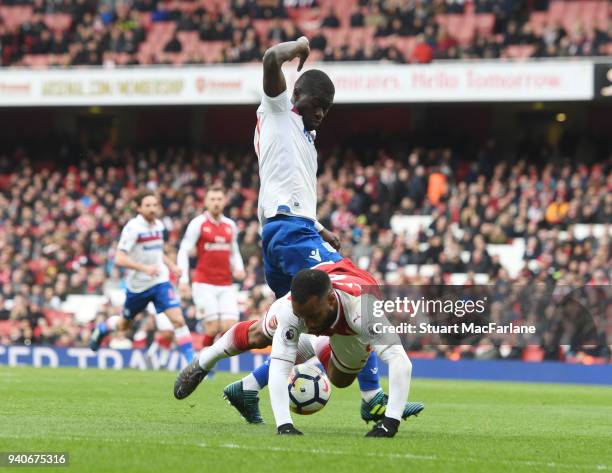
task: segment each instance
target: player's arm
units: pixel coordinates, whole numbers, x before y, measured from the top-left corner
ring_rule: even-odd
[[[170,271],[180,278],[182,274],[182,271],[180,267],[176,265],[172,258],[171,258],[165,254],[164,255],[163,260],[164,262],[170,270]]]
[[[153,277],[159,275],[159,268],[152,266],[142,264],[135,261],[131,259],[126,251],[122,249],[118,249],[115,255],[115,259],[114,264],[118,267],[129,269],[148,274],[148,275]]]
[[[263,58],[263,85],[264,93],[269,97],[275,97],[284,92],[287,88],[285,78],[282,72],[282,65],[286,62],[294,59],[299,56],[300,60],[298,68],[300,72],[310,52],[308,39],[302,35],[298,40],[281,43],[273,46],[266,51]]]
[[[189,284],[189,256],[191,252],[196,245],[200,237],[200,231],[199,222],[194,218],[189,224],[180,245],[177,255],[177,265],[180,269],[181,273],[179,284]]]
[[[378,437],[393,437],[397,431],[401,420],[405,404],[408,398],[412,368],[411,362],[401,344],[397,345],[375,345],[374,348],[379,358],[389,365],[389,397],[384,419],[371,430],[366,436]]]
[[[315,221],[315,228],[321,236],[323,240],[327,242],[336,250],[340,250],[341,246],[341,242],[339,236],[324,227],[319,221]]]
[[[230,256],[230,266],[236,279],[240,280],[244,279],[245,275],[244,268],[244,263],[240,251],[238,243],[238,234],[237,229],[235,225],[233,225],[232,248]]]
[[[270,399],[277,427],[278,433],[282,435],[289,434],[302,434],[293,425],[289,407],[289,397],[287,385],[287,381],[295,362],[297,354],[297,348],[299,336],[299,332],[296,327],[286,324],[281,324],[279,319],[279,324],[273,337],[270,366],[269,375],[269,387]]]

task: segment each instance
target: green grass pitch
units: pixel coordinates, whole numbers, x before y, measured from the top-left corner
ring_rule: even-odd
[[[344,390],[334,389],[330,402],[324,410],[312,416],[294,416],[295,423],[305,434],[302,438],[276,436],[267,390],[262,396],[262,409],[267,425],[248,426],[221,397],[222,387],[239,376],[219,372],[212,381],[206,380],[190,398],[177,402],[172,396],[174,373],[157,372],[16,368],[0,367],[0,451],[65,451],[71,454],[68,468],[34,468],[0,469],[4,471],[117,472],[209,472],[254,473],[295,471],[304,472],[331,471],[335,473],[390,472],[559,472],[612,471],[612,389],[600,387],[454,381],[412,380],[411,399],[425,401],[427,409],[418,417],[404,421],[395,439],[364,439],[367,428],[359,417],[359,397],[356,385]]]

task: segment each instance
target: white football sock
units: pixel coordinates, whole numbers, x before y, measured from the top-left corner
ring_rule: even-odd
[[[373,390],[361,391],[361,395],[362,399],[366,402],[370,402],[378,393],[382,391],[382,388],[378,388]]]
[[[235,346],[234,337],[235,326],[233,326],[220,338],[211,346],[203,349],[200,353],[199,358],[199,365],[204,370],[212,370],[218,361],[222,359],[231,357],[244,351],[239,349]]]
[[[253,390],[257,391],[261,390],[261,387],[258,382],[254,375],[251,373],[242,379],[243,386],[243,390]]]

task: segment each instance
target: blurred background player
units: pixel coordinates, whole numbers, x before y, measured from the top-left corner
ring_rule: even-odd
[[[145,310],[149,303],[153,303],[157,313],[164,312],[173,324],[177,347],[188,363],[194,355],[191,335],[182,314],[179,301],[169,280],[170,270],[179,277],[182,271],[164,252],[165,235],[166,231],[162,221],[158,218],[159,210],[159,200],[155,193],[150,190],[137,194],[138,215],[130,220],[123,228],[115,257],[115,265],[127,269],[126,283],[127,287],[123,316],[115,315],[98,324],[92,333],[89,347],[96,352],[105,336],[117,330],[127,330],[136,315]]]
[[[197,258],[191,290],[192,297],[197,311],[197,317],[204,320],[205,333],[203,343],[204,348],[213,344],[216,336],[225,333],[239,318],[239,311],[237,303],[238,294],[233,285],[233,276],[238,280],[244,279],[244,266],[237,240],[237,228],[235,222],[222,214],[227,200],[222,186],[213,186],[208,190],[205,200],[206,211],[189,222],[177,255],[177,263],[181,271],[179,289],[183,297],[189,297],[189,255],[196,248]]]

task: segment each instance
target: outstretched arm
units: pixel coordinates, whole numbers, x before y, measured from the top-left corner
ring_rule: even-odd
[[[263,67],[264,71],[263,78],[263,85],[264,93],[270,97],[276,97],[286,90],[286,82],[283,74],[281,68],[284,63],[297,57],[301,58],[298,68],[300,72],[310,52],[308,39],[304,36],[295,41],[291,41],[278,44],[268,49],[265,53],[263,59]]]

